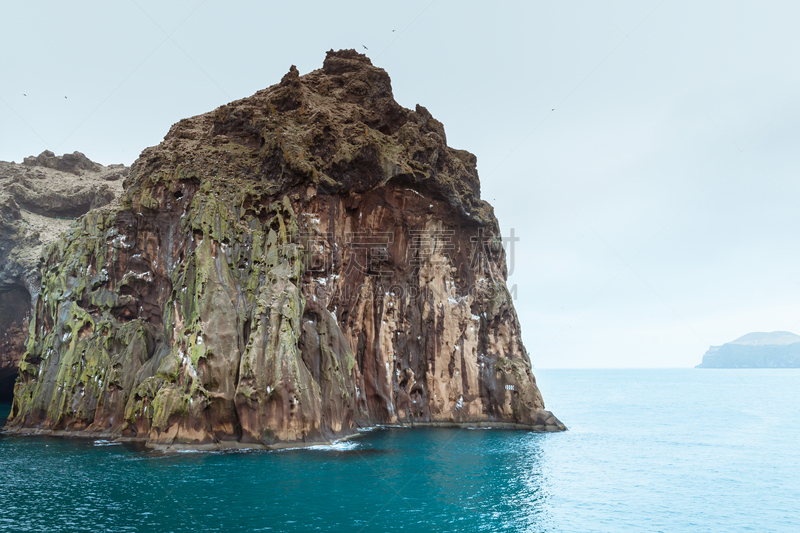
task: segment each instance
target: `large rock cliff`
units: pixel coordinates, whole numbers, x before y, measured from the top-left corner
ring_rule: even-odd
[[[28,318],[40,284],[41,252],[46,245],[55,241],[69,226],[72,220],[92,209],[110,204],[122,193],[122,183],[129,169],[122,165],[104,166],[94,162],[79,152],[57,156],[48,150],[38,156],[25,158],[22,164],[0,161],[0,401],[10,401],[19,363],[24,352],[28,329]]]
[[[553,430],[566,429],[543,405],[520,334],[520,327],[506,283],[505,256],[492,206],[481,200],[475,155],[447,147],[444,127],[423,107],[407,110],[394,101],[388,74],[351,49],[328,53],[322,68],[301,77],[294,66],[278,84],[208,113],[175,123],[161,144],[145,150],[132,168],[120,209],[88,212],[67,238],[52,245],[47,252],[42,295],[35,309],[8,429],[19,431],[62,431],[143,439],[152,445],[233,446],[281,446],[332,440],[371,424],[461,424]]]

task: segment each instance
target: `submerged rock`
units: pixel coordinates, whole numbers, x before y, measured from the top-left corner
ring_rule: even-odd
[[[729,343],[725,343],[721,346],[711,346],[708,351],[704,354],[702,363],[695,368],[800,368],[800,336],[790,332],[779,331],[768,333],[757,332],[747,334]]]
[[[25,350],[29,317],[40,283],[41,252],[44,246],[55,241],[69,226],[73,219],[84,214],[91,209],[109,205],[122,193],[122,181],[128,174],[128,168],[122,165],[104,166],[93,162],[80,152],[57,156],[48,150],[36,157],[27,157],[22,164],[0,161],[0,401],[10,401],[20,361]]]
[[[407,110],[394,101],[387,73],[353,50],[329,52],[322,68],[301,77],[294,66],[278,84],[208,113],[175,123],[161,144],[145,150],[132,167],[122,207],[111,211],[90,211],[67,237],[50,246],[43,276],[43,293],[36,306],[8,429],[65,431],[143,439],[152,445],[278,446],[330,440],[376,424],[480,425],[551,430],[566,429],[545,407],[533,376],[506,281],[505,253],[492,207],[481,199],[475,155],[447,147],[444,127],[423,107]]]

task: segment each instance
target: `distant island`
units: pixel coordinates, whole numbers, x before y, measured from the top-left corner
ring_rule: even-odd
[[[718,346],[711,346],[708,351],[704,354],[702,363],[695,368],[800,368],[800,336],[790,332],[778,331],[769,333],[759,332],[749,333],[731,342]]]

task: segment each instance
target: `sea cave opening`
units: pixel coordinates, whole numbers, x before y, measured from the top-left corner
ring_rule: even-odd
[[[0,375],[0,403],[11,403],[13,399],[13,391],[17,375],[16,372],[7,372]]]
[[[24,352],[28,329],[28,320],[31,307],[31,295],[21,283],[9,286],[0,287],[0,403],[11,402],[19,363]]]

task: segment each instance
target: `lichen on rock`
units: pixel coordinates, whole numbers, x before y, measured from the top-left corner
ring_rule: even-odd
[[[39,291],[41,253],[44,247],[57,239],[60,234],[68,229],[73,219],[94,208],[109,207],[122,192],[122,182],[130,170],[122,165],[103,166],[92,161],[80,152],[58,156],[49,151],[43,151],[39,156],[26,158],[22,164],[0,161],[0,401],[10,400],[20,361],[24,352],[30,311]]]
[[[143,151],[126,180],[123,204],[113,210],[88,212],[67,237],[48,248],[42,281],[42,296],[36,306],[8,429],[21,432],[62,431],[145,440],[155,446],[280,446],[329,441],[374,424],[475,425],[555,430],[565,428],[543,405],[520,334],[520,327],[506,282],[505,256],[492,207],[481,199],[474,155],[447,147],[444,128],[425,108],[405,109],[393,100],[389,76],[353,49],[328,53],[322,69],[301,76],[293,66],[279,84],[205,114],[175,123],[161,144]]]

